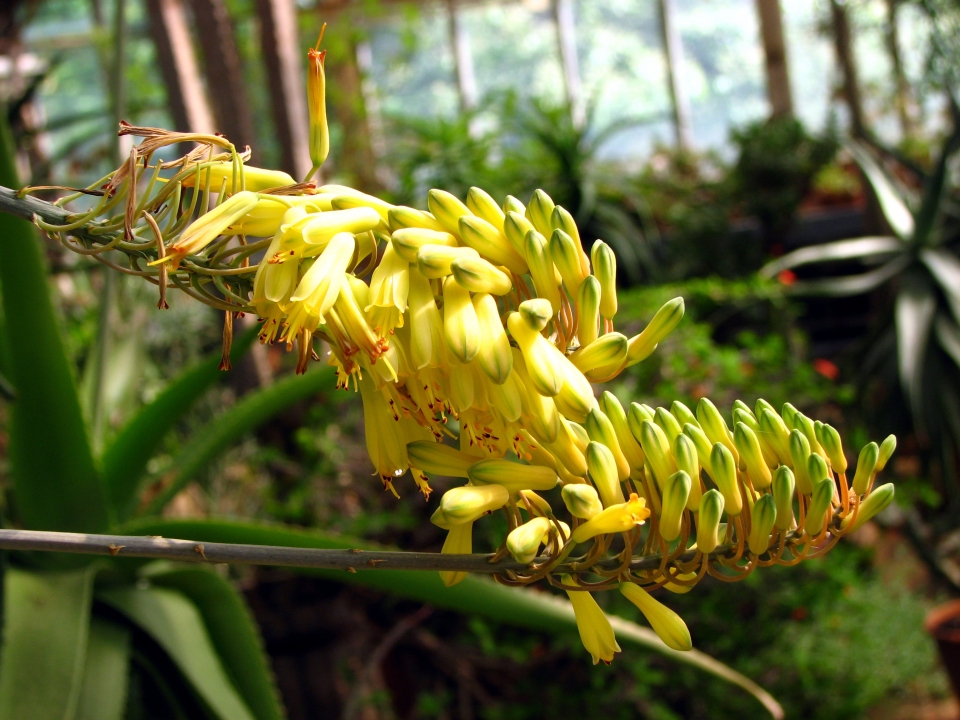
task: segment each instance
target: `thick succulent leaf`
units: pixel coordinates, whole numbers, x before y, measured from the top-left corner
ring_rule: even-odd
[[[915,421],[920,421],[922,417],[923,381],[923,369],[930,332],[936,309],[936,299],[928,279],[916,274],[908,274],[905,279],[896,299],[895,310],[895,319],[897,334],[898,365],[901,385],[910,405]]]
[[[506,624],[550,632],[576,633],[576,624],[572,607],[567,601],[540,592],[502,586],[489,579],[472,575],[454,587],[445,587],[436,572],[414,571],[364,570],[359,565],[356,573],[299,569],[295,571],[321,576],[337,581],[377,588],[385,592],[426,602],[435,606],[486,617]],[[143,519],[127,525],[122,532],[130,534],[153,535],[207,542],[221,542],[279,546],[342,549],[371,547],[370,543],[315,531],[307,532],[276,526],[236,521]],[[692,665],[737,685],[754,695],[775,717],[783,717],[776,701],[746,677],[698,651],[679,652],[668,649],[652,630],[618,618],[615,624],[624,641],[668,656],[680,662]]]
[[[835,297],[855,295],[869,292],[896,276],[910,265],[911,261],[910,257],[904,254],[893,259],[875,270],[855,275],[837,277],[806,281],[798,281],[789,287],[789,292],[798,295],[813,295]]]
[[[161,493],[154,499],[146,510],[146,514],[158,513],[182,488],[192,480],[226,449],[256,427],[288,406],[334,386],[335,374],[333,368],[326,366],[316,366],[303,375],[286,377],[270,386],[248,394],[228,410],[213,420],[208,427],[199,430],[172,463],[171,475]]]
[[[254,715],[259,720],[282,720],[285,715],[257,626],[243,598],[231,582],[206,567],[171,566],[165,562],[146,567],[144,574],[153,585],[179,591],[192,602],[200,613],[214,647],[227,674]]]
[[[960,260],[953,254],[945,250],[937,249],[926,249],[920,252],[920,258],[937,281],[949,304],[955,320],[960,323]]]
[[[180,670],[198,695],[215,715],[222,720],[255,720],[253,715],[230,680],[211,640],[200,613],[195,605],[181,593],[168,589],[148,586],[114,588],[97,592],[97,599],[109,604],[145,631],[163,648]]]
[[[0,212],[0,279],[10,364],[10,379],[17,392],[9,424],[9,455],[16,506],[24,526],[31,529],[82,532],[105,532],[109,525],[109,514],[105,494],[93,459],[70,364],[66,356],[48,285],[43,252],[33,227],[28,221]],[[0,185],[19,188],[5,119],[0,118]]]
[[[798,249],[783,256],[765,265],[760,271],[761,275],[768,278],[776,277],[782,271],[816,263],[857,259],[872,260],[876,257],[903,252],[905,248],[904,242],[892,237],[867,237],[840,241]]]
[[[960,146],[960,127],[956,127],[944,145],[933,173],[925,180],[922,200],[916,216],[916,224],[914,239],[917,244],[929,244],[943,209],[943,200],[948,187],[948,167],[950,159]]]
[[[943,314],[938,314],[934,326],[937,339],[941,347],[960,369],[960,328],[958,328],[956,322]]]
[[[853,141],[849,146],[850,150],[872,188],[877,198],[884,216],[895,235],[902,240],[912,239],[915,229],[915,220],[909,208],[891,180],[866,148]]]
[[[125,426],[106,449],[101,459],[103,481],[118,519],[124,519],[128,516],[144,475],[147,463],[154,454],[168,431],[183,417],[203,393],[226,374],[218,368],[222,356],[218,352],[177,376],[151,403],[142,408]],[[249,348],[255,337],[257,328],[252,328],[236,339],[231,354],[232,363],[236,364]]]
[[[130,630],[118,624],[94,617],[90,624],[82,686],[74,720],[122,720],[125,709],[130,659]]]
[[[0,720],[63,720],[74,716],[80,695],[87,651],[93,583],[94,566],[83,570],[66,572],[37,572],[11,568],[5,572],[3,644],[0,654]]]

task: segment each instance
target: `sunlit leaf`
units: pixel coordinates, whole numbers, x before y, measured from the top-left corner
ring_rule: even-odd
[[[915,221],[912,213],[885,172],[864,147],[854,141],[848,146],[856,161],[873,189],[885,218],[896,236],[902,240],[907,240],[913,238],[915,227]]]
[[[936,300],[928,280],[916,274],[906,276],[896,300],[895,315],[897,338],[898,365],[901,385],[909,402],[916,421],[922,419],[923,381],[923,368],[930,331],[936,309]]]
[[[866,237],[806,247],[791,252],[765,265],[760,271],[761,275],[768,278],[776,277],[782,270],[792,269],[805,265],[824,262],[861,259],[870,261],[879,256],[903,252],[905,248],[904,243],[896,238],[888,237]]]
[[[960,323],[960,259],[951,253],[941,249],[926,249],[920,252],[920,258],[937,281],[949,304],[955,319]]]
[[[815,280],[799,281],[788,287],[791,293],[797,295],[815,295],[833,297],[849,296],[869,292],[895,277],[910,265],[911,259],[906,254],[888,262],[875,270],[855,275],[827,278]]]

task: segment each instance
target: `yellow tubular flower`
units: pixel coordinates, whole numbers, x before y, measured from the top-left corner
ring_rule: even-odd
[[[697,455],[700,465],[707,473],[710,478],[714,478],[711,463],[711,458],[712,446],[709,440],[703,432],[699,425],[695,425],[691,423],[687,423],[684,427],[684,435],[692,441],[696,449]]]
[[[601,291],[600,315],[609,321],[614,317],[617,311],[618,304],[616,286],[616,258],[611,248],[605,243],[599,240],[594,243],[591,252],[591,256],[594,273],[600,283]]]
[[[554,211],[555,205],[549,195],[542,190],[539,189],[534,192],[526,209],[526,217],[536,230],[545,237],[550,237],[553,228],[552,223],[552,216]]]
[[[198,253],[255,208],[261,202],[254,192],[244,191],[233,195],[217,207],[201,216],[187,227],[176,241],[167,248],[165,257],[149,264],[154,265],[170,262],[170,270],[175,270],[185,256]]]
[[[583,346],[571,355],[569,359],[585,376],[589,380],[595,382],[605,381],[622,367],[627,356],[628,344],[627,338],[620,333],[612,332],[602,336],[587,346]]]
[[[633,493],[626,502],[608,507],[586,522],[582,524],[573,532],[572,538],[575,543],[582,543],[598,535],[619,533],[628,531],[641,524],[649,517],[650,512],[645,505],[645,500]]]
[[[355,238],[349,233],[340,233],[331,240],[324,251],[304,275],[290,299],[290,305],[287,335],[288,339],[296,335],[301,327],[306,327],[312,331],[321,322],[325,322],[325,317],[338,299],[345,280],[345,273],[356,246]]]
[[[588,275],[581,284],[577,297],[577,306],[579,311],[578,330],[577,335],[581,346],[589,346],[597,340],[600,315],[599,311],[602,292],[599,281],[593,275]]]
[[[719,542],[719,526],[725,503],[723,495],[716,489],[711,489],[702,495],[697,516],[697,548],[705,554],[713,553]]]
[[[585,422],[587,414],[597,405],[592,386],[583,374],[553,345],[548,342],[549,354],[553,356],[552,362],[559,368],[564,379],[563,386],[555,398],[558,409],[567,417],[577,423]]]
[[[517,562],[528,564],[534,560],[545,535],[549,533],[552,524],[550,520],[545,517],[536,517],[512,530],[508,535],[506,541],[506,547]]]
[[[518,275],[522,275],[528,271],[527,264],[522,256],[511,246],[504,233],[491,224],[481,218],[471,215],[465,215],[459,218],[458,230],[464,244],[475,249],[483,257],[497,265],[502,265]]]
[[[468,192],[466,201],[466,205],[471,212],[476,216],[484,220],[502,232],[505,218],[504,212],[497,204],[490,195],[480,188],[475,187],[471,187]]]
[[[585,648],[591,656],[595,665],[602,660],[605,664],[610,664],[614,657],[615,653],[621,651],[609,621],[595,600],[589,592],[566,590],[567,594],[573,607],[580,637]],[[578,586],[576,580],[569,576],[565,575],[560,578],[567,585]]]
[[[461,286],[474,293],[487,293],[499,296],[509,293],[512,288],[512,283],[509,277],[488,261],[481,258],[458,258],[451,263],[451,272]]]
[[[330,145],[325,100],[325,50],[319,51],[316,47],[308,50],[308,64],[307,97],[309,124],[309,140],[310,156],[313,167],[310,173],[305,180],[309,180],[323,164],[329,153]],[[318,46],[323,34],[321,30]]]
[[[686,405],[676,399],[671,405],[670,412],[674,416],[681,427],[688,423],[690,423],[699,428],[699,423],[697,420],[695,415]]]
[[[448,276],[443,285],[443,297],[444,305],[443,312],[444,334],[448,349],[463,363],[468,363],[476,357],[480,349],[480,329],[476,311],[468,291],[458,284],[454,278]]]
[[[448,232],[419,228],[401,228],[394,231],[391,236],[391,242],[398,255],[408,262],[417,263],[419,249],[425,245],[436,245],[450,247],[458,247],[458,240]]]
[[[376,210],[368,207],[358,207],[345,210],[335,210],[314,215],[309,221],[303,225],[301,233],[303,242],[308,246],[308,253],[313,248],[325,246],[334,235],[343,232],[357,234],[376,229],[380,222],[380,217]]]
[[[560,428],[560,418],[554,400],[537,392],[527,372],[525,362],[521,353],[517,348],[511,348],[514,371],[518,377],[521,394],[522,411],[529,423],[529,428],[540,441],[546,443],[556,442]]]
[[[447,233],[446,228],[430,213],[405,206],[394,206],[388,212],[388,224],[391,232],[406,228],[418,228]]]
[[[451,526],[442,548],[441,554],[458,554],[467,555],[472,553],[472,522]],[[450,587],[461,582],[467,577],[468,573],[460,571],[440,571],[440,577],[445,586]]]
[[[639,334],[630,339],[627,361],[628,366],[638,363],[650,356],[662,340],[673,330],[683,317],[685,309],[683,298],[675,298],[660,308],[646,328]]]
[[[616,433],[610,420],[600,407],[595,407],[587,414],[585,427],[590,440],[600,443],[607,447],[613,456],[617,467],[618,480],[623,481],[630,476],[631,468],[622,450]]]
[[[602,394],[599,404],[601,409],[609,420],[615,432],[620,448],[629,464],[632,471],[641,470],[645,462],[645,458],[642,449],[630,430],[626,414],[619,400],[610,391],[606,391]]]
[[[523,402],[521,396],[522,390],[517,372],[511,372],[504,383],[498,384],[492,381],[488,375],[483,372],[479,376],[484,386],[484,390],[493,413],[505,426],[516,422],[521,418],[523,411]]]
[[[240,171],[243,176],[245,190],[249,192],[257,192],[295,184],[296,180],[285,172],[243,165]],[[234,164],[230,161],[203,163],[184,166],[184,170],[196,168],[197,164],[201,166],[198,188],[202,190],[210,189],[217,193],[226,181],[227,189],[232,187],[234,172]],[[182,187],[194,187],[197,182],[197,172],[192,172],[181,181]]]
[[[391,244],[388,244],[379,265],[373,272],[370,283],[369,302],[364,308],[374,329],[384,336],[398,326],[403,326],[403,315],[407,310],[409,287],[409,263],[398,255]]]
[[[529,264],[529,271],[538,297],[548,300],[552,308],[552,314],[556,315],[561,309],[561,292],[556,277],[554,265],[549,253],[549,249],[544,236],[534,230],[527,234],[524,243],[524,254]]]
[[[536,465],[527,465],[501,459],[482,460],[474,464],[468,469],[468,476],[471,482],[476,485],[499,485],[512,492],[523,490],[546,491],[554,488],[559,481],[556,472],[550,468]]]
[[[691,478],[685,471],[680,470],[669,477],[663,485],[659,531],[662,538],[668,542],[676,540],[680,535],[683,513],[689,497],[692,484]]]
[[[513,368],[513,356],[509,341],[502,324],[496,302],[491,295],[481,293],[474,296],[473,301],[479,328],[479,350],[477,358],[483,372],[496,384],[502,384],[506,382]]]
[[[482,486],[467,486],[450,489],[444,494],[440,505],[444,517],[452,524],[461,524],[475,521],[482,516],[500,508],[509,501],[509,491],[500,485],[490,484]]]
[[[692,649],[692,640],[688,629],[685,623],[679,615],[655,599],[643,589],[634,583],[621,583],[619,587],[621,594],[638,607],[659,637],[670,649],[681,651],[688,651]]]
[[[364,352],[371,362],[376,363],[387,348],[385,340],[379,337],[370,327],[349,284],[343,284],[331,311],[331,318],[338,323],[348,340],[359,350]]]
[[[504,233],[514,250],[520,255],[525,257],[526,236],[531,231],[536,230],[522,212],[506,211],[503,228]]]
[[[564,468],[567,472],[576,477],[586,477],[587,471],[587,464],[583,452],[578,448],[569,425],[561,419],[557,438],[554,442],[545,444],[546,449],[556,458],[558,466]]]
[[[332,207],[336,210],[343,210],[364,207],[372,208],[378,212],[381,219],[381,223],[377,230],[385,231],[389,231],[389,212],[394,206],[374,196],[363,193],[351,189],[348,193],[335,195],[331,200]]]
[[[604,510],[597,491],[592,485],[585,484],[569,484],[564,486],[561,492],[562,499],[569,512],[575,517],[582,519],[590,520]]]
[[[430,441],[419,441],[407,444],[407,454],[411,464],[427,473],[443,476],[468,478],[468,468],[476,462],[476,457],[441,443]]]
[[[222,234],[241,235],[249,237],[269,237],[275,235],[281,226],[289,223],[285,215],[292,209],[302,209],[304,218],[308,213],[316,213],[322,211],[324,203],[317,200],[315,196],[291,197],[284,197],[282,202],[274,196],[262,195],[256,207],[243,217],[239,223],[232,225]],[[268,253],[265,258],[273,258],[273,253]]]
[[[411,268],[409,275],[408,307],[411,329],[411,354],[414,365],[418,370],[427,367],[443,367],[446,359],[446,345],[444,337],[443,321],[428,280],[415,268]]]
[[[538,331],[533,330],[519,312],[512,312],[508,317],[507,325],[511,335],[518,344],[524,359],[526,369],[534,390],[544,396],[553,397],[559,393],[564,383],[563,369],[555,362],[555,357],[551,350],[556,350]]]
[[[437,245],[425,245],[420,247],[417,253],[417,263],[419,271],[428,279],[440,279],[452,275],[452,264],[455,260],[463,258],[479,258],[479,254],[471,248],[461,247],[452,247]]]
[[[457,198],[448,192],[437,189],[433,189],[428,192],[428,207],[430,212],[436,219],[448,232],[459,235],[459,219],[464,216],[470,215],[469,209]]]
[[[760,431],[774,450],[780,463],[784,465],[791,465],[792,461],[790,453],[789,438],[789,432],[780,416],[768,408],[763,408],[758,415],[758,423]]]

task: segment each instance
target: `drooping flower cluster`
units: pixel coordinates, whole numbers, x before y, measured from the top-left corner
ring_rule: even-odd
[[[694,411],[679,402],[657,409],[635,403],[625,409],[615,395],[594,388],[650,356],[683,317],[683,299],[666,302],[641,333],[629,338],[614,329],[617,301],[615,255],[600,239],[586,250],[571,214],[538,190],[526,204],[511,196],[500,202],[476,187],[462,200],[442,190],[429,191],[426,211],[392,205],[346,186],[298,184],[288,174],[245,166],[246,157],[220,136],[185,134],[125,126],[120,132],[144,137],[124,166],[84,191],[101,199],[67,225],[38,224],[77,251],[159,285],[161,294],[174,287],[226,312],[225,338],[238,312],[254,312],[262,321],[260,341],[297,347],[301,372],[325,343],[341,387],[357,389],[362,397],[367,449],[385,488],[397,494],[396,483],[408,470],[425,497],[430,497],[429,475],[463,478],[467,483],[443,493],[431,521],[448,532],[443,553],[471,554],[473,524],[488,513],[504,510],[509,529],[494,559],[505,561],[496,579],[507,584],[527,584],[543,579],[569,592],[584,644],[595,660],[611,661],[618,648],[613,630],[590,592],[616,588],[639,608],[668,647],[689,650],[692,641],[683,620],[648,593],[658,587],[685,593],[707,573],[726,580],[743,578],[758,566],[793,563],[819,554],[891,503],[894,487],[873,485],[895,448],[895,438],[863,447],[851,483],[838,432],[785,404],[780,412],[761,399],[754,408],[735,403],[730,425],[707,398]],[[160,148],[181,142],[197,142],[197,149],[173,162],[150,161]],[[316,129],[315,166],[326,156],[325,123]],[[323,81],[323,56],[313,51],[312,82]],[[463,581],[466,572],[441,572],[447,585]],[[322,110],[322,93],[313,88],[311,114]],[[124,252],[127,268],[107,258],[107,250]]]

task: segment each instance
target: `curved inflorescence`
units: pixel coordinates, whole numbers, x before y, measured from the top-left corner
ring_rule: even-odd
[[[58,204],[91,195],[94,205],[60,225],[34,220],[68,248],[160,286],[160,308],[172,287],[225,312],[225,347],[237,313],[254,313],[262,320],[261,342],[296,346],[302,373],[324,340],[341,387],[358,389],[363,403],[367,449],[385,488],[396,494],[395,482],[408,471],[426,499],[431,493],[427,475],[463,478],[467,482],[444,493],[431,519],[448,533],[443,553],[471,554],[473,524],[486,514],[503,510],[508,530],[494,558],[510,555],[527,569],[497,574],[503,584],[524,585],[544,580],[569,593],[585,646],[596,661],[610,662],[618,648],[611,625],[590,593],[615,588],[638,607],[666,644],[677,650],[692,646],[683,620],[649,594],[657,588],[685,593],[707,574],[724,581],[740,580],[762,565],[790,565],[820,555],[892,502],[893,485],[873,486],[896,446],[894,437],[863,447],[851,482],[839,434],[829,425],[810,419],[787,403],[780,412],[761,399],[753,409],[738,401],[732,411],[732,427],[707,398],[694,411],[679,402],[657,409],[635,403],[626,409],[610,391],[597,396],[594,387],[649,357],[684,315],[681,297],[666,303],[641,333],[630,338],[616,332],[616,259],[610,248],[598,239],[587,255],[572,215],[539,189],[526,205],[512,196],[501,203],[473,187],[464,201],[440,190],[429,191],[428,212],[392,204],[345,186],[298,183],[286,173],[247,166],[249,149],[242,153],[222,137],[123,126],[120,133],[143,137],[122,167]],[[161,148],[193,142],[195,149],[173,162],[155,160]],[[323,77],[322,55],[312,52],[313,77]],[[463,580],[465,572],[441,572],[448,586]]]

